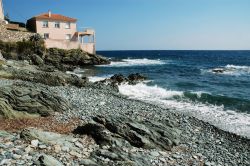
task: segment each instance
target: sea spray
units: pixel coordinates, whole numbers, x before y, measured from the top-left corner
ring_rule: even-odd
[[[170,109],[173,111],[182,113],[191,116],[193,116],[199,119],[212,124],[224,130],[250,137],[250,115],[246,113],[238,112],[231,110],[225,110],[223,105],[217,106],[219,105],[205,104],[206,103],[192,102],[191,100],[187,100],[184,95],[184,92],[167,90],[157,86],[149,86],[145,84],[141,83],[136,85],[130,85],[124,84],[119,86],[119,90],[121,94],[125,95],[132,99],[140,100],[146,102]],[[183,100],[177,100],[173,99],[178,96],[185,99]],[[193,94],[196,94],[201,97],[201,92],[193,92]]]

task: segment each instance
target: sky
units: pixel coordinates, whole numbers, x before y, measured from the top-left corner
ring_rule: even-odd
[[[78,19],[78,29],[81,30],[85,27],[90,27],[96,29],[97,46],[97,50],[250,50],[250,0],[3,0],[5,13],[7,12],[12,20],[25,22],[31,17],[50,10],[54,13],[64,15]]]

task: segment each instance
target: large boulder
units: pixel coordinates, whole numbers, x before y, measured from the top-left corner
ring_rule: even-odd
[[[110,118],[98,117],[94,117],[92,122],[90,122],[83,126],[79,126],[74,132],[78,134],[88,134],[92,136],[98,144],[103,145],[115,145],[119,147],[126,146],[134,146],[134,147],[150,149],[155,148],[169,150],[174,146],[179,144],[180,138],[180,131],[177,127],[172,124],[168,123],[163,124],[158,122],[146,121],[140,121],[134,120],[124,117],[114,117]]]
[[[35,117],[44,116],[42,117],[48,116],[54,113],[55,112],[62,112],[67,110],[71,108],[68,102],[63,99],[55,94],[55,93],[48,90],[47,88],[35,85],[33,86],[21,84],[14,84],[12,85],[0,87],[0,117],[5,118],[16,118]]]
[[[102,116],[98,116],[93,118],[93,120],[82,126],[80,126],[74,130],[74,134],[87,134],[93,137],[93,138],[100,147],[93,152],[88,160],[92,163],[99,165],[112,165],[112,162],[119,163],[120,165],[137,166],[152,165],[151,161],[156,157],[150,154],[143,154],[136,150],[134,151],[131,149],[147,149],[153,151],[165,151],[171,150],[172,147],[179,144],[180,136],[181,133],[175,125],[169,121],[163,123],[131,119],[124,117],[111,117],[107,118]],[[107,164],[102,160],[103,158],[113,161]]]

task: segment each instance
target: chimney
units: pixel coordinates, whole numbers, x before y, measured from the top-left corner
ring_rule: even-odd
[[[51,11],[49,9],[48,14],[50,18],[51,16]]]

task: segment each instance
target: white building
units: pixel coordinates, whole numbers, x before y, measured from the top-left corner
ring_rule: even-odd
[[[4,20],[4,12],[2,0],[0,0],[0,19],[1,21]]]

